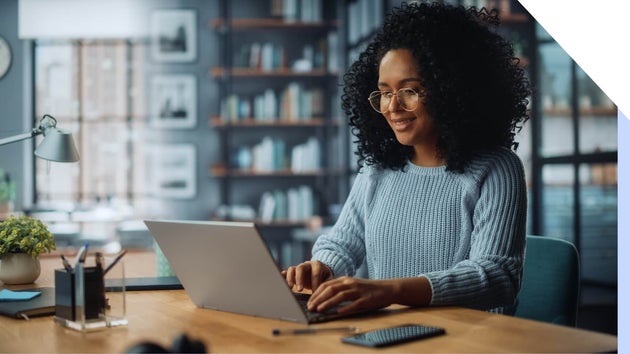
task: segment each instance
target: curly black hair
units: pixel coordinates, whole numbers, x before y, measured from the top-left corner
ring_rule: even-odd
[[[530,88],[529,82],[514,53],[511,43],[504,39],[496,30],[499,24],[498,12],[436,3],[407,4],[403,3],[389,14],[378,32],[343,77],[342,109],[348,117],[352,133],[356,138],[359,167],[365,164],[402,171],[413,154],[413,147],[400,144],[385,119],[370,107],[367,98],[371,92],[377,89],[379,63],[384,55],[391,49],[409,49],[416,61],[420,76],[420,83],[425,90],[424,104],[430,117],[439,131],[437,146],[439,157],[444,158],[449,171],[463,172],[474,153],[482,149],[503,146],[516,149],[515,132],[528,118],[527,105]]]

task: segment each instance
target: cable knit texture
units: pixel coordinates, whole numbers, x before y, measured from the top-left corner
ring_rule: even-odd
[[[313,259],[321,261],[329,266],[336,276],[352,275],[366,259],[369,279],[385,279],[424,276],[428,278],[432,287],[432,305],[457,305],[504,312],[513,306],[520,287],[525,240],[527,194],[522,163],[515,153],[505,147],[491,151],[477,154],[463,174],[447,172],[445,167],[425,168],[409,163],[404,171],[383,170],[372,166],[366,167],[358,174],[338,220],[329,233],[319,237],[313,248]]]

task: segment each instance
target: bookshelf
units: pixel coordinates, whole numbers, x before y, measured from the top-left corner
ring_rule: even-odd
[[[326,218],[329,203],[338,203],[345,198],[339,180],[346,162],[339,155],[344,145],[338,95],[340,65],[338,31],[338,4],[316,0],[275,0],[253,3],[242,0],[230,1],[220,1],[221,17],[208,20],[208,26],[219,39],[220,64],[208,69],[208,76],[218,84],[220,107],[208,120],[209,126],[220,133],[222,153],[219,161],[211,161],[208,171],[209,175],[220,183],[221,205],[210,214],[213,219],[241,220],[256,221],[261,227],[278,228],[304,227],[312,218]]]

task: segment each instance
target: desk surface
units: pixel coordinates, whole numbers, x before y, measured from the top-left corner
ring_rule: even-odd
[[[203,341],[210,352],[283,352],[287,353],[310,352],[374,352],[375,350],[340,343],[340,333],[326,333],[296,336],[272,336],[272,328],[297,328],[305,326],[293,323],[196,308],[183,290],[131,292],[127,292],[127,308],[128,326],[84,334],[63,328],[53,322],[51,317],[34,318],[29,321],[0,317],[0,352],[95,352],[122,353],[132,345],[145,341],[150,341],[169,347],[174,337],[182,333]],[[407,323],[417,323],[446,328],[447,335],[381,349],[385,352],[606,352],[617,350],[617,337],[610,335],[468,309],[451,307],[439,308],[418,308],[390,307],[375,315],[341,320],[315,325],[319,327],[347,325],[358,326],[362,331]],[[42,264],[42,274],[37,282],[37,286],[52,286],[53,268],[58,267],[59,259],[49,260],[43,259]],[[126,263],[140,262],[150,269],[154,262],[150,255],[130,254]],[[129,274],[130,277],[144,274]]]

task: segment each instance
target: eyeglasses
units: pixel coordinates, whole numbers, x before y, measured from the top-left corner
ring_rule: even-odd
[[[406,111],[412,111],[416,109],[419,101],[419,97],[425,95],[424,91],[418,92],[420,91],[410,88],[402,88],[394,92],[388,92],[374,91],[369,95],[368,99],[372,108],[378,112],[381,113],[387,112],[393,96],[396,96],[398,104]]]

